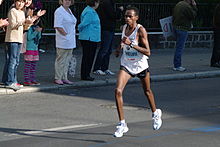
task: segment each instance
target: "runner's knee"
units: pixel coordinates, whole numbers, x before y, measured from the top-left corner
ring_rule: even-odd
[[[150,96],[152,94],[152,90],[150,89],[146,89],[145,91],[145,95],[148,96]]]
[[[122,90],[118,88],[116,88],[115,91],[115,95],[118,96],[122,96]]]

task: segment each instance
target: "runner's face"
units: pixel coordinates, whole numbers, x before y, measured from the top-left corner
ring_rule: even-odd
[[[137,19],[138,21],[138,15],[137,17],[134,10],[126,10],[125,15],[125,20],[126,24],[131,25],[135,23],[136,23]]]

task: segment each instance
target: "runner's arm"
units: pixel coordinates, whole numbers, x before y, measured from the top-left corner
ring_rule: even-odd
[[[139,38],[138,43],[139,41],[139,45],[134,45],[133,48],[147,56],[151,56],[149,55],[151,54],[148,40],[148,35],[144,27],[140,27],[138,31]]]

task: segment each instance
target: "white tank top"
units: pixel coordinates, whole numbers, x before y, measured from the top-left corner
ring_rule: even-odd
[[[125,67],[131,74],[137,74],[141,72],[149,67],[147,58],[148,59],[149,59],[148,56],[147,56],[132,48],[129,45],[123,44],[123,53],[121,59],[121,65]],[[129,38],[134,45],[138,45],[137,34],[137,33],[139,29],[142,25],[138,24],[137,26],[130,36],[126,36],[125,34],[125,30],[126,30],[127,25],[126,23],[123,27],[122,35],[122,39],[124,37],[129,37]]]

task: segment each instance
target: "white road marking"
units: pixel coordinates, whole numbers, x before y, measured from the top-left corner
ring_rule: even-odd
[[[58,131],[72,129],[81,128],[92,127],[97,126],[102,124],[100,123],[98,124],[83,124],[77,125],[67,126],[54,128],[44,129],[37,131],[24,131],[26,132],[19,131],[21,132],[5,135],[6,136],[15,136],[25,134],[23,135],[27,134],[29,135],[36,134],[49,133],[53,133],[54,131]]]

